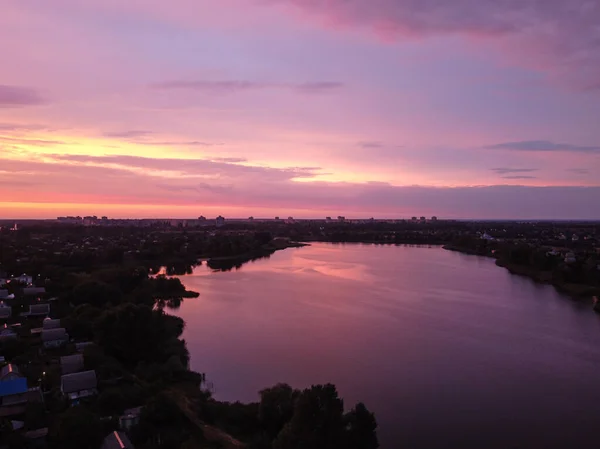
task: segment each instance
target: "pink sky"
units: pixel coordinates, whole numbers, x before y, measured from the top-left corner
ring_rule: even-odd
[[[4,3],[0,17],[0,218],[42,218],[68,214],[122,217],[275,216],[321,217],[327,215],[398,217],[425,215],[459,218],[600,218],[600,35],[600,3],[596,0],[499,1],[495,0],[171,0],[87,0],[24,0]]]

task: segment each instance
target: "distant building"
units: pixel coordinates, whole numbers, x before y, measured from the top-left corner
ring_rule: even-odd
[[[293,217],[290,216],[288,217],[286,222],[289,224],[294,224],[295,222]]]
[[[481,236],[482,241],[483,240],[491,241],[494,240],[494,237],[493,237],[486,232]]]
[[[338,215],[337,220],[340,223],[344,223],[346,220],[347,219],[343,216],[339,216]]]
[[[8,305],[3,302],[0,302],[0,320],[5,320],[9,319],[12,315],[12,308]]]
[[[439,219],[435,216],[432,216],[431,219],[432,222],[437,222],[438,220]]]
[[[3,367],[0,371],[0,417],[6,417],[14,415],[18,415],[24,413],[26,408],[28,387],[26,378],[21,375],[15,365],[10,364]]]
[[[573,234],[571,240],[574,242],[579,240],[579,237],[575,234]]]
[[[567,253],[565,257],[564,262],[568,264],[571,264],[576,262],[576,257],[574,253],[570,252],[568,253]]]
[[[419,220],[421,223],[425,223],[426,222],[426,218],[425,216],[421,216]]]
[[[248,221],[253,222],[254,221],[254,217],[252,216],[251,215],[248,219]]]
[[[42,330],[56,329],[61,327],[61,323],[60,319],[55,319],[45,318],[43,321]]]
[[[114,431],[106,437],[103,441],[102,445],[100,449],[135,449],[133,445],[124,432],[118,431]]]
[[[61,376],[61,392],[70,399],[72,404],[74,405],[78,403],[80,399],[96,395],[97,393],[97,378],[94,370],[77,373],[68,374]]]
[[[27,287],[23,288],[23,295],[26,296],[41,296],[45,295],[46,291],[44,287]]]
[[[56,348],[61,346],[65,344],[69,341],[69,336],[67,333],[65,328],[57,328],[53,329],[43,329],[41,333],[42,341],[45,348]]]
[[[60,358],[61,371],[63,375],[68,374],[76,373],[84,370],[84,359],[82,354],[73,354],[75,355],[64,356]]]
[[[93,342],[87,341],[85,342],[83,342],[75,343],[75,347],[77,352],[79,353],[83,353],[86,347],[93,345]]]
[[[13,329],[12,327],[8,327],[5,323],[4,326],[0,328],[0,341],[8,340],[17,339],[18,337],[16,333]]]
[[[30,285],[33,283],[33,277],[25,274],[23,274],[21,275],[13,278],[14,281],[25,284]]]
[[[223,226],[225,223],[225,218],[222,216],[218,216],[216,219],[216,226],[219,227]]]
[[[49,315],[50,311],[50,304],[46,303],[42,303],[44,304],[38,304],[30,305],[29,307],[29,311],[24,314],[24,315],[32,317],[39,317],[43,316],[46,317]]]
[[[20,378],[24,377],[20,374],[20,372],[17,366],[9,363],[1,368],[0,371],[0,381],[6,381]]]
[[[8,290],[4,289],[0,289],[0,299],[7,299],[9,295],[9,294]]]
[[[326,217],[325,221],[327,222],[325,223],[330,223],[332,222],[332,218],[328,216],[329,217]]]
[[[120,429],[124,430],[128,430],[139,423],[142,407],[138,407],[136,408],[128,409],[124,411],[123,415],[119,416],[119,425]]]
[[[416,216],[413,216],[411,219],[412,222],[417,222],[418,220]]]

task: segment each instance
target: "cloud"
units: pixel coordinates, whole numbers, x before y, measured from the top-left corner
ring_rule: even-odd
[[[5,123],[0,123],[0,131],[31,131],[46,130],[50,129],[47,126],[35,124],[27,124]]]
[[[210,160],[214,162],[235,163],[241,163],[249,161],[245,158],[237,157],[217,157],[215,158],[210,158]]]
[[[67,142],[59,140],[37,139],[17,138],[2,136],[0,136],[0,142],[3,142],[15,145],[40,146],[44,146],[63,145],[67,144]]]
[[[149,140],[149,137],[155,134],[153,131],[143,130],[137,130],[133,130],[113,131],[101,133],[104,137],[113,138],[127,141],[128,142],[141,145],[160,146],[199,146],[203,147],[218,146],[222,145],[222,143],[217,143],[198,141],[163,141],[159,140],[157,141]]]
[[[364,141],[358,143],[359,147],[363,148],[364,149],[379,149],[384,147],[384,144],[380,142],[374,141]]]
[[[266,182],[285,181],[300,178],[313,178],[318,174],[320,167],[298,167],[276,168],[253,165],[240,165],[239,162],[245,161],[240,158],[188,159],[161,158],[161,159],[124,155],[102,156],[74,155],[66,155],[54,154],[46,157],[58,162],[65,162],[96,165],[125,170],[151,170],[183,174],[189,178],[211,177],[215,179],[233,179],[241,177],[247,180],[259,180]]]
[[[113,138],[133,138],[146,137],[154,133],[152,131],[142,130],[125,130],[123,131],[104,132],[102,136]]]
[[[4,108],[39,105],[45,103],[44,99],[40,96],[38,92],[33,89],[24,87],[4,85],[0,85],[0,108]]]
[[[590,173],[590,171],[589,169],[581,168],[570,168],[565,170],[568,172],[573,173],[579,175],[586,175]]]
[[[539,141],[527,141],[509,142],[491,145],[486,147],[488,149],[501,150],[505,150],[541,152],[578,152],[591,153],[600,152],[600,146],[584,146],[562,143],[555,143],[541,140]]]
[[[600,41],[597,27],[600,22],[600,3],[596,0],[520,0],[514,1],[482,0],[331,0],[269,0],[275,4],[294,4],[308,18],[315,19],[328,28],[343,29],[350,27],[369,29],[388,40],[401,40],[437,36],[462,36],[483,44],[498,44],[498,49],[510,59],[523,65],[546,71],[582,89],[600,89]]]
[[[343,83],[339,82],[324,81],[314,82],[307,82],[298,84],[290,83],[280,83],[258,82],[243,80],[226,80],[216,81],[198,80],[196,81],[169,81],[154,84],[150,86],[155,89],[168,90],[190,90],[215,94],[228,94],[244,92],[277,89],[282,89],[295,91],[301,93],[320,93],[335,90],[343,87]]]
[[[537,179],[537,177],[536,176],[520,175],[512,175],[508,176],[504,176],[502,177],[503,179],[520,180],[533,179]]]
[[[502,174],[521,173],[528,173],[537,171],[539,169],[533,168],[494,168],[490,170],[493,171],[498,174]]]
[[[316,169],[308,167],[283,169],[222,163],[203,160],[156,159],[127,156],[110,156],[100,157],[68,155],[55,156],[42,160],[20,160],[0,159],[0,163],[8,175],[1,178],[8,182],[4,190],[9,201],[28,202],[34,197],[37,202],[74,204],[81,214],[96,213],[96,205],[152,205],[152,216],[171,216],[178,206],[190,211],[205,207],[220,210],[235,210],[244,216],[255,215],[257,209],[272,211],[273,215],[298,214],[315,217],[340,214],[349,216],[408,217],[415,215],[434,215],[451,218],[580,219],[600,219],[600,209],[588,207],[600,197],[600,187],[530,187],[522,186],[444,187],[396,186],[381,182],[366,183],[294,182],[295,177],[313,175]],[[151,170],[160,169],[182,171],[186,176],[157,177],[150,174]],[[12,179],[22,182],[18,190],[10,189]]]

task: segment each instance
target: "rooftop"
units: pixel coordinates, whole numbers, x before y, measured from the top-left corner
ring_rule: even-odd
[[[13,395],[26,393],[28,391],[27,384],[27,380],[24,378],[15,379],[4,381],[0,381],[0,397],[10,396]]]
[[[101,449],[134,449],[134,447],[124,432],[114,431],[105,438],[101,447]]]
[[[84,390],[91,390],[97,388],[97,381],[96,374],[94,370],[77,373],[62,375],[61,380],[61,389],[65,394],[74,393]]]

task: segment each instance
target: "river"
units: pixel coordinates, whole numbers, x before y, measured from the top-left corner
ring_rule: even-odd
[[[176,313],[187,321],[184,336],[191,354],[191,368],[207,374],[218,400],[257,401],[259,390],[283,381],[299,389],[318,383],[335,383],[347,408],[362,400],[376,415],[381,448],[522,448],[597,447],[600,413],[600,317],[592,312],[590,304],[572,301],[549,286],[540,285],[495,266],[493,260],[448,251],[435,247],[316,244],[309,247],[285,250],[231,272],[213,272],[204,265],[196,268],[193,274],[181,277],[185,286],[202,294],[198,299],[187,299]]]

